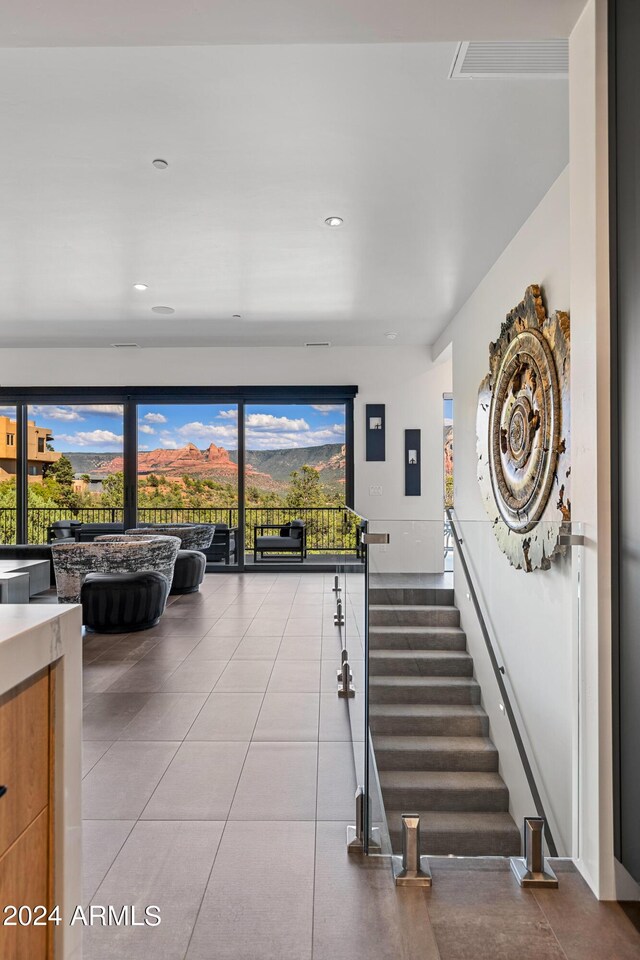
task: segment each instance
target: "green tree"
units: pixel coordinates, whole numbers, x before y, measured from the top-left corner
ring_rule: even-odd
[[[53,479],[63,487],[71,487],[74,480],[74,471],[70,460],[63,454],[58,460],[50,464],[46,465],[43,469],[44,476],[48,479]]]
[[[320,479],[319,472],[312,467],[304,464],[301,471],[293,471],[290,475],[290,485],[286,497],[286,505],[290,507],[299,507],[322,506],[327,504],[327,496]]]
[[[102,482],[102,492],[99,498],[99,505],[115,507],[122,507],[123,503],[123,494],[124,484],[123,473],[121,471],[107,475]]]

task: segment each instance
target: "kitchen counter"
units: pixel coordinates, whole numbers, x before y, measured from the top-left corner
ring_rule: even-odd
[[[54,605],[2,604],[0,608],[0,697],[5,705],[17,688],[16,696],[38,678],[40,685],[49,698],[49,713],[42,713],[54,760],[50,774],[51,784],[49,798],[53,843],[53,903],[59,905],[63,922],[52,928],[56,960],[81,960],[81,927],[68,925],[74,906],[82,903],[81,875],[82,626],[80,605]],[[17,727],[4,732],[19,744],[24,740],[28,747],[34,731]],[[4,769],[0,774],[9,791],[18,774],[17,769]],[[4,717],[10,718],[21,714],[5,712]]]

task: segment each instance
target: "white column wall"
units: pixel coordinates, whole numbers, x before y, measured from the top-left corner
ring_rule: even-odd
[[[607,7],[606,0],[589,0],[570,38],[571,254],[571,301],[573,320],[572,392],[574,412],[573,455],[573,514],[584,522],[586,539],[582,577],[582,618],[580,676],[579,838],[578,865],[596,894],[603,899],[640,899],[640,888],[613,856],[611,511],[611,365],[610,330]]]

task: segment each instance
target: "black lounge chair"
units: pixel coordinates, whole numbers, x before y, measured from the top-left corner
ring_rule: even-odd
[[[254,526],[254,563],[285,561],[291,556],[297,556],[302,564],[307,555],[306,544],[306,525],[301,519],[295,519],[286,524],[263,524]],[[278,535],[265,535],[265,530],[279,530]],[[270,555],[265,558],[265,554]]]

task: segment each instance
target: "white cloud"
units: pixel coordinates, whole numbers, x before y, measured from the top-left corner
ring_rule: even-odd
[[[15,420],[16,412],[16,408],[12,406],[0,406],[0,416],[7,416]]]
[[[85,405],[76,405],[73,409],[92,415],[101,414],[109,416],[120,417],[123,415],[123,406],[120,404],[89,404]]]
[[[246,419],[246,425],[248,429],[278,431],[301,431],[310,429],[309,424],[302,418],[296,419],[292,419],[285,417],[276,417],[270,414],[249,414]]]
[[[217,416],[222,419],[228,419],[237,420],[238,413],[237,408],[233,408],[228,410],[220,411]]]
[[[329,427],[320,429],[295,432],[259,431],[248,429],[246,437],[248,449],[276,449],[299,448],[344,442],[344,424],[334,424]]]
[[[75,407],[68,407],[45,405],[34,405],[29,407],[29,414],[30,418],[42,418],[48,420],[71,421],[81,421],[84,419]]]
[[[316,405],[312,405],[312,409],[313,409],[323,414],[328,414],[329,412],[340,411],[344,410],[344,404],[318,404]]]
[[[235,444],[237,441],[237,428],[235,424],[231,425],[221,424],[206,424],[199,421],[196,421],[185,424],[178,428],[176,432],[187,441],[205,440],[209,442],[220,443],[230,442]]]
[[[58,435],[56,439],[58,443],[62,442],[72,447],[83,447],[93,445],[97,446],[102,445],[109,445],[116,448],[122,447],[123,435],[117,435],[107,430],[97,429],[92,431],[82,432],[82,431],[72,435]]]
[[[155,429],[148,424],[140,423],[138,428],[140,433],[149,434],[155,434]]]
[[[149,423],[162,424],[167,422],[167,418],[163,414],[155,412],[150,412],[144,415],[143,419]]]

